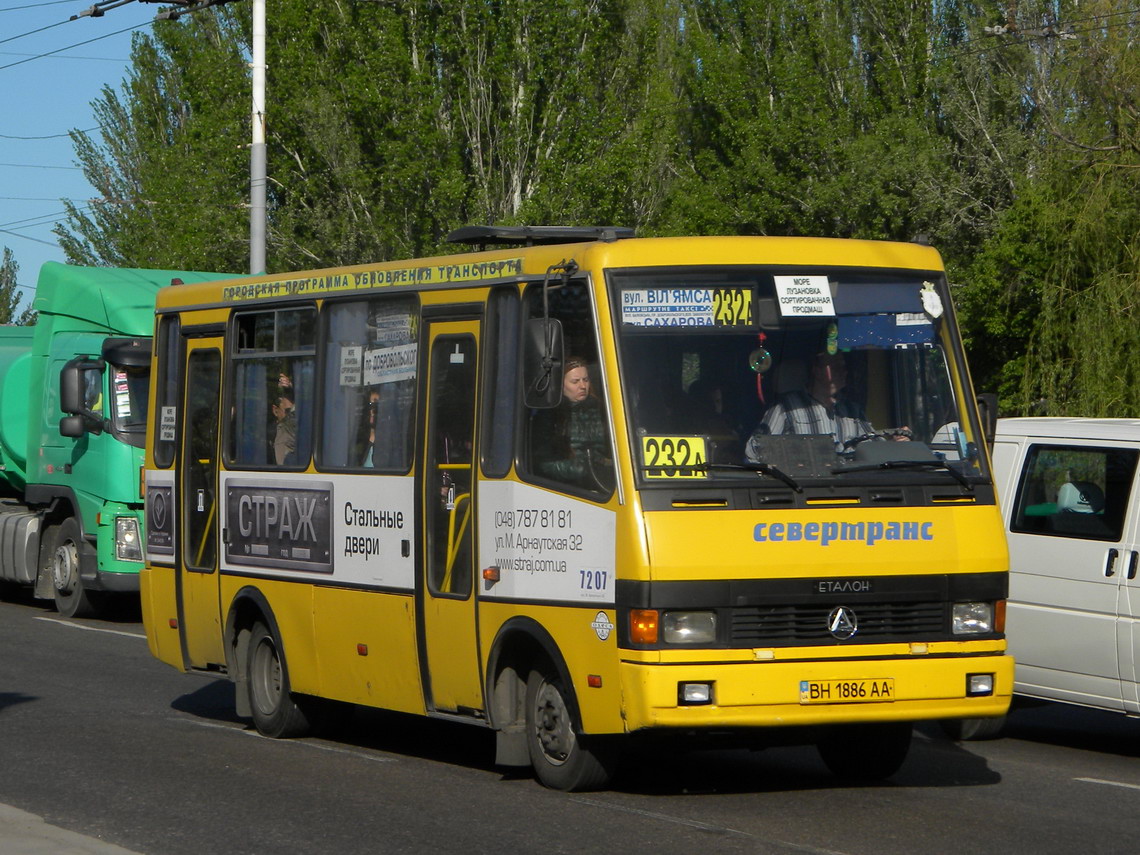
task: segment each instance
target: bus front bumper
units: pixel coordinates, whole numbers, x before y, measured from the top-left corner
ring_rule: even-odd
[[[656,728],[726,728],[819,725],[861,722],[995,717],[1007,713],[1013,685],[1013,659],[1008,655],[995,654],[817,661],[765,661],[674,664],[628,661],[621,663],[625,722],[628,731]],[[986,684],[986,675],[992,675],[992,694],[969,694]]]

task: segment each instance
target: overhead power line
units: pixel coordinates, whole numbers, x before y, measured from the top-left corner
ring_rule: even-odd
[[[38,8],[55,5],[60,5],[66,3],[70,4],[73,0],[49,0],[49,2],[38,3],[11,7],[0,8],[0,13],[4,12],[25,10],[27,9]]]
[[[69,137],[71,132],[66,132],[57,134],[38,136],[21,136],[0,134],[0,139],[21,140],[28,141],[43,140]],[[103,126],[96,126],[96,127],[79,131],[81,133],[90,133],[94,131],[100,130]]]
[[[1,66],[0,70],[7,69],[28,62],[56,54],[77,47],[117,35],[150,26],[150,21],[129,27],[57,49]]]
[[[0,167],[24,168],[47,169],[72,170],[80,170],[80,167],[72,166],[45,165],[35,164],[9,163],[0,162]]]

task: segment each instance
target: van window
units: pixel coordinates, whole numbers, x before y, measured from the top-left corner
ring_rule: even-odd
[[[1117,542],[1121,540],[1138,454],[1138,450],[1102,447],[1043,445],[1031,445],[1019,484],[1011,530],[1016,532]]]

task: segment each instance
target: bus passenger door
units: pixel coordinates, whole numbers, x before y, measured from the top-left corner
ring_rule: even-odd
[[[216,503],[218,476],[218,417],[220,402],[221,339],[188,339],[182,413],[183,419],[177,506],[181,509],[180,566],[178,585],[178,615],[185,662],[193,666],[224,662],[220,617],[220,595],[217,553],[218,535],[218,510]]]
[[[474,594],[475,468],[474,436],[479,322],[433,322],[428,331],[429,353],[426,431],[423,446],[421,504],[424,536],[422,574],[419,584],[422,667],[428,707],[437,711],[464,712],[483,709]]]

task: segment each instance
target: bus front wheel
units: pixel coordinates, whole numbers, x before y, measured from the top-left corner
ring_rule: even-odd
[[[908,754],[912,736],[912,724],[908,722],[886,722],[841,726],[837,727],[818,742],[817,748],[822,759],[831,772],[842,779],[854,781],[878,781],[889,777],[900,769]]]
[[[247,671],[250,708],[255,727],[263,735],[275,738],[286,738],[304,735],[309,729],[308,719],[294,698],[291,691],[284,657],[274,633],[263,623],[256,623],[250,635]]]
[[[995,739],[1002,734],[1006,721],[1006,716],[994,718],[982,718],[943,720],[940,723],[943,730],[949,738],[955,741],[979,741]]]
[[[611,774],[599,744],[587,744],[589,740],[578,733],[561,679],[546,671],[531,671],[527,682],[526,705],[526,727],[528,752],[537,780],[548,788],[565,791],[580,791],[600,788],[608,782]]]

